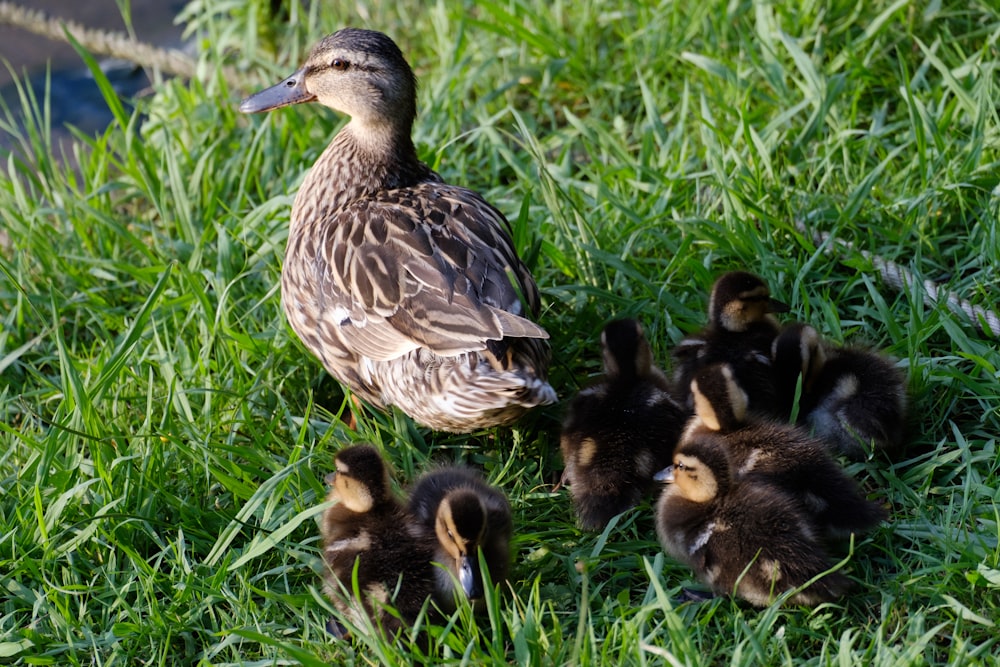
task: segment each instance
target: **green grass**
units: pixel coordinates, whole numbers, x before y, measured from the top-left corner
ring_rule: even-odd
[[[482,619],[463,612],[432,634],[433,661],[451,664],[849,665],[990,664],[1000,647],[1000,455],[1000,352],[963,317],[885,285],[860,253],[830,255],[796,227],[829,232],[991,308],[1000,289],[1000,13],[988,2],[905,2],[563,2],[401,3],[369,9],[370,19],[320,3],[286,2],[291,22],[268,19],[265,4],[200,0],[184,14],[198,32],[204,80],[164,82],[132,112],[121,106],[107,132],[60,149],[49,138],[45,100],[23,95],[24,127],[5,109],[0,124],[17,142],[0,176],[0,214],[8,240],[0,252],[0,663],[23,665],[407,664],[426,650],[416,643],[334,642],[323,629],[331,608],[320,593],[317,512],[335,450],[352,441],[371,440],[383,448],[404,483],[430,460],[465,460],[481,466],[511,497],[517,529],[513,579]],[[399,415],[363,415],[356,433],[343,426],[343,393],[291,334],[280,311],[278,281],[292,196],[302,175],[342,121],[322,108],[294,108],[248,119],[234,109],[239,97],[292,71],[316,38],[346,23],[381,29],[397,40],[421,77],[417,148],[447,179],[481,190],[507,214],[546,299],[542,320],[557,350],[551,381],[566,399],[599,368],[598,333],[613,316],[640,316],[664,364],[674,342],[701,325],[712,277],[740,266],[762,274],[799,317],[834,339],[877,343],[909,369],[913,405],[912,444],[903,461],[875,460],[849,468],[891,510],[891,521],[857,544],[846,568],[858,585],[850,597],[814,610],[777,606],[757,611],[727,599],[681,604],[678,595],[693,575],[660,553],[648,504],[598,536],[577,531],[566,492],[550,492],[559,470],[557,405],[513,428],[465,437],[424,432]],[[246,90],[235,90],[221,77],[221,64],[237,65],[247,78]]]

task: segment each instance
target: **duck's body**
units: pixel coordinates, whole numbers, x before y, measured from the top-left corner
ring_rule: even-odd
[[[511,560],[510,543],[513,531],[512,515],[509,503],[502,492],[486,483],[480,474],[467,467],[447,466],[425,473],[414,484],[410,492],[409,509],[425,542],[430,545],[434,553],[433,561],[440,566],[435,568],[435,597],[444,610],[453,610],[458,600],[464,597],[478,607],[483,602],[484,588],[478,554],[481,549],[492,583],[497,584],[507,580]]]
[[[759,276],[743,271],[734,271],[721,275],[712,287],[708,312],[708,325],[698,333],[685,337],[674,349],[675,370],[674,381],[681,399],[690,404],[691,396],[688,390],[691,381],[698,369],[713,363],[728,363],[750,398],[750,410],[773,415],[775,403],[775,390],[771,364],[771,346],[780,328],[773,314],[788,311],[787,305],[772,298],[768,286]]]
[[[302,68],[285,81],[245,100],[240,108],[250,113],[313,100],[352,116],[306,176],[294,202],[282,278],[282,299],[291,327],[331,374],[362,398],[380,409],[393,404],[422,424],[437,430],[463,432],[512,422],[532,407],[557,400],[546,380],[549,351],[546,331],[526,318],[537,315],[540,303],[536,283],[514,249],[509,222],[473,190],[447,184],[418,158],[411,137],[416,91],[414,75],[396,45],[385,34],[346,28],[320,41]]]
[[[717,364],[700,369],[692,382],[696,416],[689,424],[681,439],[681,445],[719,441],[727,452],[734,477],[740,479],[760,479],[775,485],[800,502],[804,510],[814,517],[816,525],[831,537],[870,530],[885,518],[885,510],[862,495],[857,485],[831,456],[825,445],[799,427],[748,413],[746,395],[740,388],[730,367],[724,364]]]
[[[673,398],[670,385],[662,371],[653,363],[652,352],[639,323],[634,320],[619,320],[609,324],[602,333],[605,376],[602,381],[580,392],[569,405],[560,440],[565,469],[563,481],[569,484],[580,526],[589,530],[602,530],[614,516],[638,504],[651,487],[654,473],[669,464],[675,444],[689,415]]]
[[[732,479],[724,446],[718,441],[679,444],[674,456],[674,464],[666,479],[668,483],[657,506],[657,533],[664,550],[674,558],[692,568],[698,578],[720,595],[734,594],[756,606],[767,606],[781,593],[801,587],[830,568],[831,563],[808,515],[797,500],[777,487],[759,479]],[[814,605],[840,597],[849,587],[849,580],[835,572],[824,576],[789,598],[793,604]]]
[[[863,460],[871,450],[895,455],[903,446],[907,405],[906,381],[902,372],[887,359],[875,352],[855,347],[835,347],[825,344],[814,329],[807,325],[798,324],[786,327],[774,343],[774,361],[781,393],[787,406],[792,403],[796,386],[802,387],[799,402],[799,421],[808,425],[818,437],[829,443],[834,451],[854,460]]]
[[[324,513],[321,523],[324,562],[326,567],[325,590],[336,608],[356,627],[364,626],[363,616],[367,616],[387,634],[392,635],[414,620],[433,591],[432,552],[412,530],[412,524],[404,506],[392,493],[386,468],[378,452],[369,445],[356,445],[343,450],[336,457],[336,467],[328,500],[339,501]],[[396,608],[402,620],[384,609],[387,604]],[[357,578],[357,592],[354,588],[355,571]]]

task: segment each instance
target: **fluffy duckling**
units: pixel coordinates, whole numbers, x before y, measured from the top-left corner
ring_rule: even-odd
[[[365,614],[389,635],[397,633],[403,625],[414,620],[433,591],[432,552],[411,530],[411,522],[405,508],[392,492],[387,468],[377,450],[369,445],[355,445],[339,451],[335,459],[335,471],[328,480],[332,486],[327,499],[338,501],[324,513],[321,522],[323,556],[326,567],[325,590],[337,609],[356,625],[360,625]],[[343,629],[333,620],[330,627],[336,634],[343,635]],[[387,603],[398,611],[400,618],[385,609]],[[352,588],[355,569],[357,577],[357,592]]]
[[[684,338],[674,349],[675,371],[674,379],[683,400],[689,403],[691,399],[688,389],[696,371],[706,365],[719,362],[729,363],[750,399],[750,410],[771,414],[774,409],[775,390],[770,358],[772,342],[779,333],[779,326],[773,314],[787,312],[790,307],[772,297],[768,285],[759,277],[746,271],[732,271],[724,274],[717,279],[712,288],[708,310],[709,324],[699,333]]]
[[[571,401],[562,429],[560,445],[565,467],[563,482],[569,484],[580,526],[588,530],[602,530],[614,516],[636,505],[651,487],[654,473],[670,463],[674,446],[689,415],[674,399],[665,375],[654,363],[650,346],[639,323],[631,319],[613,321],[603,329],[601,338],[605,376],[601,382],[583,390]]]
[[[725,446],[717,439],[680,443],[664,480],[668,482],[658,503],[656,515],[657,534],[666,553],[692,568],[698,578],[720,595],[734,594],[756,606],[767,606],[781,593],[799,588],[831,567],[831,562],[816,534],[812,521],[797,500],[779,488],[760,479],[733,478]],[[793,604],[815,605],[838,598],[849,589],[849,581],[841,574],[833,571],[789,598]]]
[[[416,78],[396,44],[383,33],[347,28],[326,37],[313,49],[303,66],[283,81],[242,101],[239,110],[252,114],[312,100],[351,117],[305,177],[293,204],[282,278],[282,302],[291,327],[332,376],[377,409],[395,405],[419,423],[436,430],[462,432],[511,423],[534,406],[556,402],[556,394],[546,380],[550,354],[547,331],[527,318],[537,316],[541,302],[536,283],[514,248],[509,221],[475,191],[447,184],[418,157],[410,135],[416,112]]]
[[[825,343],[813,327],[802,324],[788,325],[773,343],[773,355],[780,398],[789,410],[794,402],[796,387],[802,387],[799,402],[799,420],[809,426],[817,436],[829,443],[835,451],[853,460],[863,460],[870,451],[881,451],[893,455],[903,448],[907,402],[906,381],[903,372],[887,359],[874,352],[854,347],[833,347]]]
[[[688,425],[681,439],[681,444],[709,441],[722,443],[728,454],[736,478],[763,478],[800,500],[819,526],[832,537],[871,530],[887,517],[881,506],[864,498],[854,480],[849,477],[832,457],[824,444],[796,426],[750,415],[747,408],[749,401],[728,364],[714,364],[698,370],[691,384],[696,416]]]
[[[496,584],[507,580],[511,557],[510,545],[513,529],[511,508],[504,494],[498,489],[487,484],[479,473],[467,467],[447,466],[425,473],[413,485],[410,493],[409,510],[427,541],[433,545],[433,561],[444,566],[435,568],[435,597],[442,609],[454,611],[459,594],[470,600],[478,607],[483,604],[484,588],[478,555],[481,549],[492,582]]]

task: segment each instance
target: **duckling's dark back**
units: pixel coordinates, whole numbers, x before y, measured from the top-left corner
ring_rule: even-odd
[[[636,505],[651,487],[654,473],[669,464],[673,449],[689,413],[675,401],[666,378],[653,362],[651,349],[638,322],[634,320],[618,320],[608,324],[601,335],[605,374],[602,381],[581,391],[570,403],[562,430],[560,444],[566,469],[565,479],[569,484],[581,528],[601,530],[612,517]]]
[[[806,419],[822,437],[830,440],[837,450],[856,460],[864,459],[869,446],[895,456],[902,448],[904,442],[907,401],[905,376],[893,363],[876,353],[858,348],[844,347],[831,352],[815,380],[804,408]]]
[[[740,596],[757,606],[769,605],[776,594],[802,586],[833,565],[814,529],[812,521],[795,498],[767,483],[740,481],[722,501],[715,517],[717,524],[731,529],[717,531],[706,545],[705,569],[715,574],[711,583],[714,589],[721,592],[737,591]],[[793,603],[811,605],[840,598],[850,587],[850,582],[844,575],[837,572],[826,575],[791,597]]]

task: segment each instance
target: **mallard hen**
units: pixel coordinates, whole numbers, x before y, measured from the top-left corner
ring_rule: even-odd
[[[513,246],[510,224],[500,212],[472,190],[447,184],[418,157],[410,134],[416,113],[416,78],[395,42],[380,32],[347,28],[322,39],[299,70],[283,81],[242,101],[240,110],[251,114],[311,100],[350,116],[350,122],[340,130],[306,176],[294,200],[282,278],[282,299],[291,327],[333,376],[374,407],[396,406],[419,423],[436,430],[461,432],[510,423],[532,407],[555,402],[557,396],[546,380],[550,351],[545,330],[527,318],[539,314],[538,287]]]

